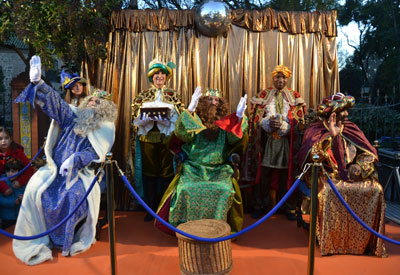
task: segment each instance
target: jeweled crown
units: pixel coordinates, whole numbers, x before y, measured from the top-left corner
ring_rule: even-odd
[[[93,93],[92,94],[93,96],[104,99],[109,100],[113,100],[113,94],[110,94],[106,91],[99,89],[94,89]]]
[[[204,96],[211,96],[222,97],[222,96],[221,92],[216,89],[207,89],[204,94]]]

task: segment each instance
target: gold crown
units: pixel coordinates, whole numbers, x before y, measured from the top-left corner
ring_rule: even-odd
[[[113,94],[108,94],[107,91],[102,90],[98,89],[94,89],[94,92],[93,90],[92,96],[93,96],[103,99],[109,100],[113,100]]]
[[[204,94],[204,96],[215,96],[220,98],[221,97],[222,97],[221,91],[220,93],[217,89],[207,89]]]

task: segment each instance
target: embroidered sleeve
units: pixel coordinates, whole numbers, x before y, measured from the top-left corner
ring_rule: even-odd
[[[62,99],[58,93],[52,88],[46,84],[42,79],[40,82],[33,86],[32,83],[28,85],[26,89],[22,92],[19,98],[24,97],[24,100],[29,102],[34,101],[34,103],[40,107],[46,115],[53,119],[62,127],[67,123],[68,123],[75,117],[68,103]],[[16,102],[21,102],[20,100]]]
[[[90,163],[95,160],[100,158],[99,157],[92,146],[89,146],[84,150],[73,154],[73,168],[70,173],[69,178],[71,179],[75,179],[78,175],[78,171],[83,168],[90,164]]]
[[[174,132],[177,137],[181,140],[185,142],[189,142],[189,141],[193,140],[194,136],[202,131],[207,128],[202,124],[202,123],[200,118],[194,113],[193,115],[189,112],[186,109],[179,117],[176,123]]]
[[[94,160],[95,160],[99,158],[93,147],[90,146],[84,150],[76,153],[74,155],[74,164],[76,168],[80,169],[88,165]]]
[[[243,136],[239,138],[236,134],[232,132],[233,133],[227,132],[227,139],[229,144],[232,145],[240,141],[243,137]],[[248,119],[245,115],[241,121],[241,127],[242,133],[246,133],[248,126]]]
[[[268,133],[272,131],[270,127],[270,120],[271,116],[269,115],[267,115],[267,116],[263,118],[261,122],[261,126],[264,131],[268,132]]]

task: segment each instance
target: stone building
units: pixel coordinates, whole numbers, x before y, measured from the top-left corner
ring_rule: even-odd
[[[0,69],[2,70],[3,78],[4,79],[0,79],[2,86],[3,84],[4,90],[0,94],[0,125],[3,125],[12,132],[12,93],[10,84],[13,78],[17,76],[21,73],[25,71],[26,67],[24,63],[17,53],[11,49],[0,47]],[[28,46],[14,38],[8,41],[6,44],[16,46],[26,57],[28,54]]]

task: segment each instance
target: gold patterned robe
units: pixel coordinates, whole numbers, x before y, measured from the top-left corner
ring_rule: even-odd
[[[354,123],[347,121],[343,123],[340,135],[334,138],[330,136],[326,125],[321,121],[310,127],[305,133],[302,146],[297,157],[303,163],[312,162],[311,157],[318,154],[325,170],[346,202],[361,220],[374,230],[383,235],[385,230],[384,220],[385,216],[385,201],[382,187],[379,183],[374,164],[378,159],[375,148],[371,146],[360,129]],[[325,173],[319,173],[317,225],[317,237],[322,255],[335,254],[364,254],[368,250],[377,256],[385,257],[387,253],[382,239],[376,237],[355,220],[335,195],[328,182]],[[356,163],[361,167],[361,172],[357,180],[353,181],[348,180],[347,171],[351,164]],[[306,177],[307,184],[311,186],[311,172]]]

